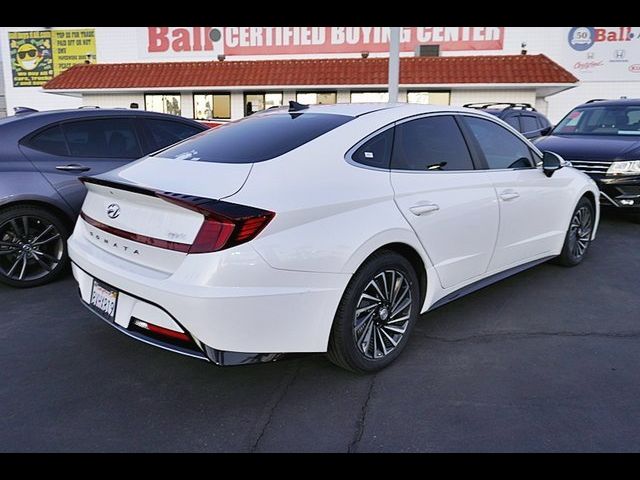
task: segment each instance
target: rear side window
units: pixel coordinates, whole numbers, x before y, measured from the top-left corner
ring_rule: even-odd
[[[390,160],[394,128],[390,128],[368,140],[363,144],[353,153],[352,158],[355,162],[373,167],[389,169],[390,165]]]
[[[275,158],[296,148],[351,120],[349,116],[330,114],[304,113],[277,114],[259,114],[235,121],[203,133],[158,153],[160,157],[184,160],[213,162],[218,163],[255,163]]]
[[[391,165],[393,169],[427,171],[473,170],[474,168],[468,148],[460,130],[453,117],[448,115],[417,119],[396,126]]]
[[[65,135],[71,156],[82,157],[127,158],[139,158],[142,154],[132,120],[127,118],[109,118],[65,123],[62,128]]]
[[[522,132],[532,132],[538,130],[539,128],[536,116],[526,115],[521,116],[522,128]]]
[[[521,131],[520,124],[518,118],[518,116],[514,115],[511,116],[506,118],[504,121],[518,131]]]
[[[203,129],[182,122],[148,118],[144,120],[150,132],[156,149],[160,149],[178,142],[203,131]]]
[[[67,145],[61,128],[59,125],[55,125],[44,130],[34,136],[25,143],[30,148],[54,155],[68,155]]]

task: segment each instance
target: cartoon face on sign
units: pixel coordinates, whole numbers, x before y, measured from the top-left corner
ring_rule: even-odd
[[[19,66],[23,69],[29,71],[35,69],[42,59],[42,56],[38,50],[33,44],[29,43],[25,43],[18,48],[16,56],[16,60]]]
[[[569,33],[569,45],[574,49],[579,51],[583,51],[589,49],[593,45],[594,41],[594,31],[593,27],[573,27]]]

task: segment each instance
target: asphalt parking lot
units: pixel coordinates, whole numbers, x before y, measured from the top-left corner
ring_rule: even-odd
[[[298,452],[585,451],[640,451],[640,226],[612,216],[602,220],[599,236],[583,265],[570,269],[544,264],[450,304],[422,317],[406,350],[393,366],[374,376],[358,376],[336,368],[320,354],[257,366],[219,368],[133,341],[97,320],[79,304],[71,275],[53,284],[32,290],[16,290],[0,286],[0,451],[119,451]]]

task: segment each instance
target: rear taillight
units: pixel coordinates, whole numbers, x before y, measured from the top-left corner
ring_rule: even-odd
[[[274,212],[247,206],[185,195],[162,192],[156,192],[157,197],[174,204],[198,212],[204,216],[204,221],[192,244],[189,249],[188,253],[209,253],[225,249],[248,242],[257,236],[275,216]]]

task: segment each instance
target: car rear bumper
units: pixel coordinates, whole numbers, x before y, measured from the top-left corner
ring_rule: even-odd
[[[101,249],[84,238],[81,219],[67,244],[73,271],[84,304],[89,305],[94,279],[111,286],[119,292],[114,321],[107,320],[113,327],[130,336],[168,350],[221,364],[250,363],[254,361],[267,361],[282,353],[326,351],[330,330],[337,306],[351,275],[280,270],[272,268],[247,244],[214,254],[188,255],[175,272],[168,274],[135,264]],[[193,344],[180,349],[135,331],[135,318],[177,332],[186,332],[193,340]],[[201,272],[215,272],[205,276]]]

